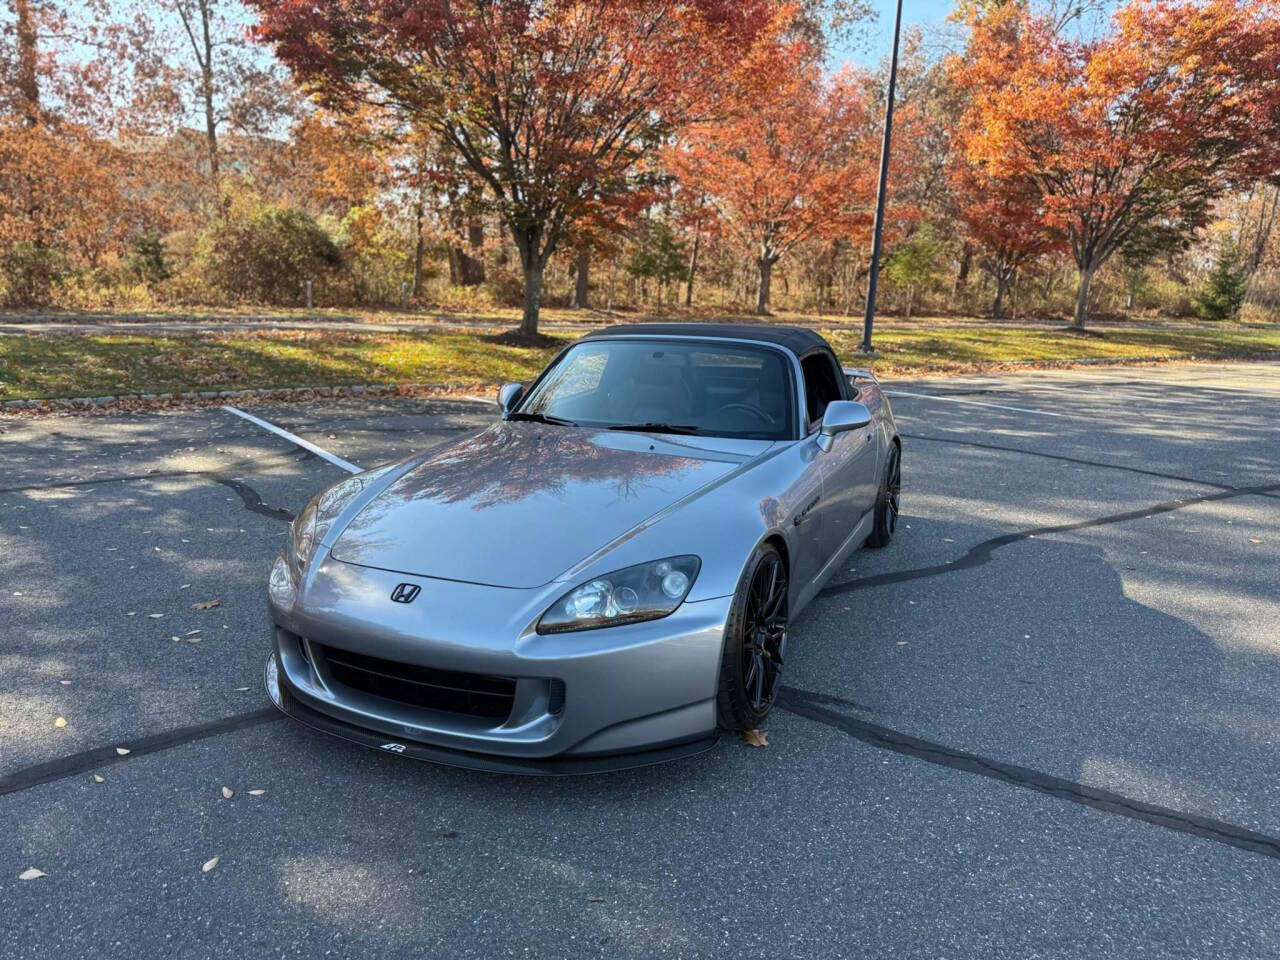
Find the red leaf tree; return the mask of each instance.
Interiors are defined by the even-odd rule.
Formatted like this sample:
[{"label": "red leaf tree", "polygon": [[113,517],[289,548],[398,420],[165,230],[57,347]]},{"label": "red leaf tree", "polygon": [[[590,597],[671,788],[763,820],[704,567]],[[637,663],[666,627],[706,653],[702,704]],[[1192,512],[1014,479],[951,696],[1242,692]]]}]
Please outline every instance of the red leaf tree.
[{"label": "red leaf tree", "polygon": [[626,197],[631,169],[669,133],[703,110],[708,94],[744,49],[780,21],[780,6],[771,0],[356,0],[319,4],[304,0],[251,0],[260,12],[259,38],[270,43],[303,85],[333,107],[375,100],[393,109],[406,124],[435,130],[450,143],[486,188],[487,205],[502,218],[520,252],[525,282],[523,332],[536,334],[545,263],[566,238],[574,221]]},{"label": "red leaf tree", "polygon": [[717,121],[693,125],[665,154],[666,165],[678,176],[683,189],[700,198],[705,197],[729,232],[751,251],[759,272],[756,313],[768,314],[773,266],[789,251],[814,237],[848,235],[860,220],[868,221],[875,165],[865,134],[871,108],[858,77],[847,71],[826,82],[803,42],[763,51],[748,70],[755,80]]},{"label": "red leaf tree", "polygon": [[1088,312],[1090,284],[1097,270],[1135,235],[1154,227],[1192,232],[1206,222],[1212,202],[1237,183],[1280,173],[1280,9],[1273,0],[1217,0],[1169,2],[1134,0],[1115,14],[1114,29],[1100,40],[1078,41],[1056,33],[1052,22],[1031,14],[1021,3],[976,8],[970,19],[971,38],[957,77],[969,100],[960,122],[966,160],[1001,181],[1030,182],[1040,192],[1047,222],[1063,234],[1080,274],[1072,325],[1083,328]]},{"label": "red leaf tree", "polygon": [[960,162],[953,163],[947,168],[956,215],[965,228],[968,237],[980,252],[978,264],[992,279],[996,286],[991,315],[998,320],[1003,316],[1004,299],[1018,271],[1044,254],[1063,247],[1063,240],[1047,223],[1044,198],[1033,180],[1024,177],[1002,178],[990,176],[985,170]]}]

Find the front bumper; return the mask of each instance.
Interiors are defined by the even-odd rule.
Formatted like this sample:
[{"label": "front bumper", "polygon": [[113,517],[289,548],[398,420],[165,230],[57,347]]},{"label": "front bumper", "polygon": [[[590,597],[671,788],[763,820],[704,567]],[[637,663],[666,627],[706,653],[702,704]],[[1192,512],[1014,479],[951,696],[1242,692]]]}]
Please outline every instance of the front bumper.
[{"label": "front bumper", "polygon": [[[662,620],[583,632],[538,636],[530,626],[565,585],[531,591],[413,578],[423,591],[412,605],[392,603],[388,597],[403,575],[340,563],[329,558],[309,576],[297,603],[288,611],[271,604],[279,706],[284,712],[326,732],[403,755],[461,766],[515,773],[589,773],[674,759],[704,750],[715,742],[716,695],[723,636],[731,597],[688,603]],[[510,712],[499,717],[433,709],[352,686],[328,666],[325,650],[335,650],[432,671],[452,671],[513,682]]]}]

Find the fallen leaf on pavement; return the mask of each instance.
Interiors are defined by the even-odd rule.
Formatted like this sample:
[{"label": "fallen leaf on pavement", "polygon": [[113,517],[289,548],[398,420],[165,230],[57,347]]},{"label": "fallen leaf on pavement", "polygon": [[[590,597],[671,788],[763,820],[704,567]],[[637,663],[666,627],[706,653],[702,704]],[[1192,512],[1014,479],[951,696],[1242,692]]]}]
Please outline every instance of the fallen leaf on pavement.
[{"label": "fallen leaf on pavement", "polygon": [[19,875],[19,880],[32,880],[47,876],[46,873],[36,868],[29,868]]},{"label": "fallen leaf on pavement", "polygon": [[207,873],[214,869],[217,865],[219,861],[219,857],[215,856],[204,863],[201,868],[202,873]]},{"label": "fallen leaf on pavement", "polygon": [[768,746],[768,733],[764,731],[752,728],[743,732],[742,737],[743,742],[750,746],[763,748]]},{"label": "fallen leaf on pavement", "polygon": [[213,599],[213,600],[197,602],[192,604],[192,608],[198,610],[204,610],[213,608],[218,606],[222,603],[220,599]]}]

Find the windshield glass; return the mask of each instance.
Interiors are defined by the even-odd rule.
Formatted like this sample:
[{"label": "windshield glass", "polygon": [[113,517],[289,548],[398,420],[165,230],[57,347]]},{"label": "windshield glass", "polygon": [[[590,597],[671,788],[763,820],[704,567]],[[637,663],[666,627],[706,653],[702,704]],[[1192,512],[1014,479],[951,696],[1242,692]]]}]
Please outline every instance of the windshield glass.
[{"label": "windshield glass", "polygon": [[785,355],[773,349],[728,343],[621,339],[586,342],[571,347],[522,401],[514,417],[554,418],[585,426],[772,440],[791,439],[793,422],[791,382]]}]

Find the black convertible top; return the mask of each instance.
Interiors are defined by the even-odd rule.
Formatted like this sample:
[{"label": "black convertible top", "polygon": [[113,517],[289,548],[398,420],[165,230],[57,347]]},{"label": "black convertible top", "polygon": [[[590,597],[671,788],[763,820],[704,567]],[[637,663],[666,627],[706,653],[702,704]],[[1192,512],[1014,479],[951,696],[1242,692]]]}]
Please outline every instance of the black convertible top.
[{"label": "black convertible top", "polygon": [[821,336],[805,328],[759,324],[691,323],[642,323],[611,326],[587,335],[583,340],[597,340],[639,335],[661,337],[693,336],[715,338],[756,340],[778,345],[800,356],[815,348],[831,351],[831,347]]}]

